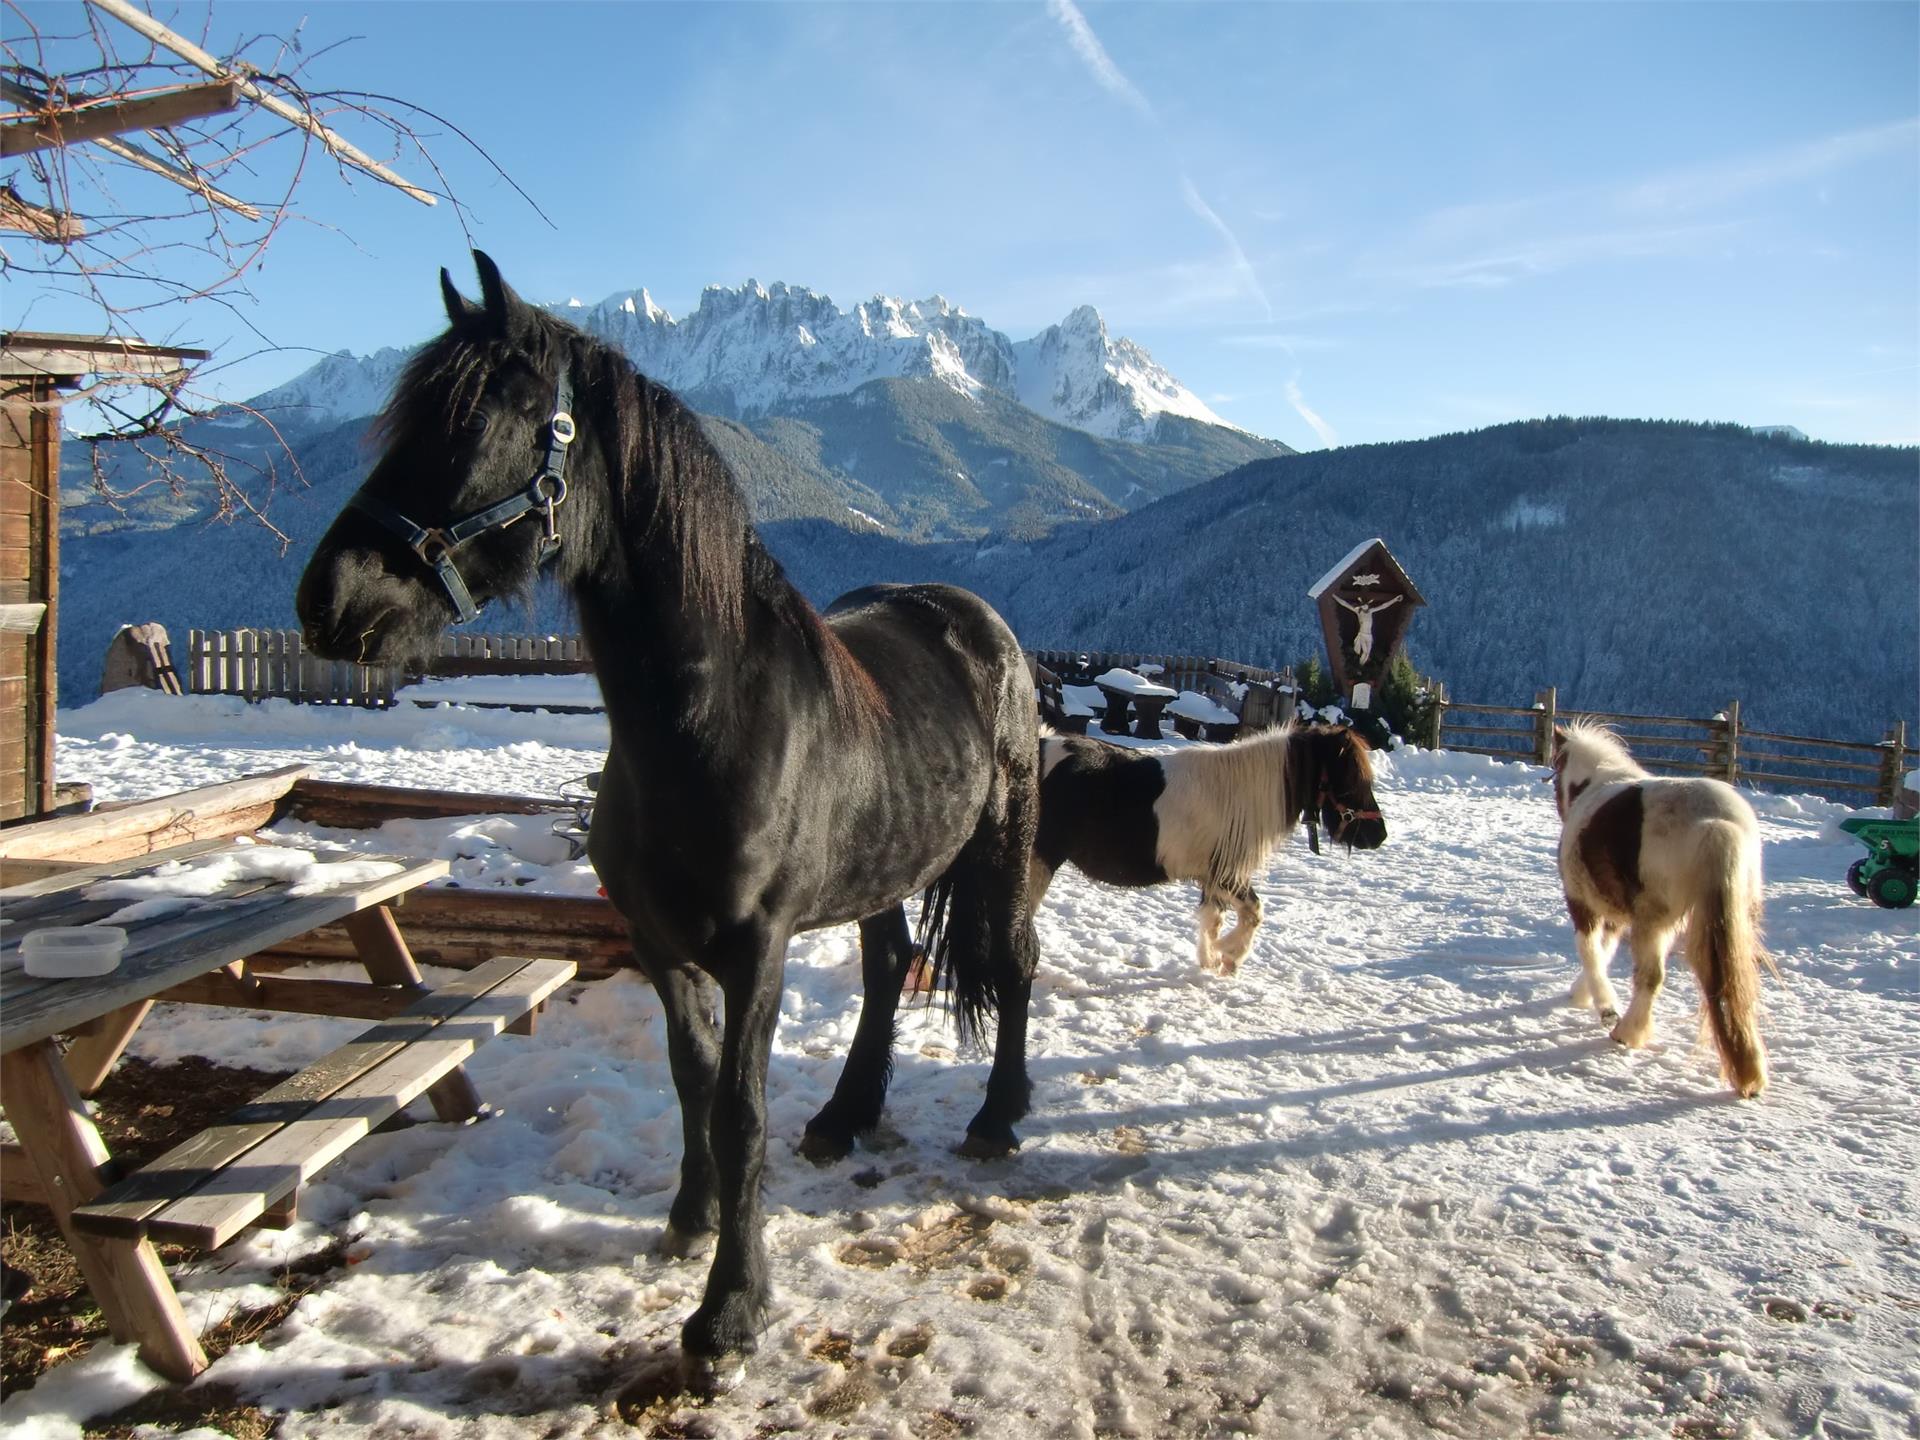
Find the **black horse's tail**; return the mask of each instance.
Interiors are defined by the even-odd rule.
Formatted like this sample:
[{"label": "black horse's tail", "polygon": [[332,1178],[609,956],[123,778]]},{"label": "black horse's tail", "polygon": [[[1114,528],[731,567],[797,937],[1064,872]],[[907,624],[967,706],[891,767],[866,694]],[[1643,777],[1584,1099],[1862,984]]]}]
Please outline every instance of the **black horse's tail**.
[{"label": "black horse's tail", "polygon": [[1032,939],[1031,921],[1017,901],[1011,906],[996,891],[1010,880],[982,853],[988,849],[976,835],[949,869],[924,892],[918,944],[931,970],[932,990],[947,989],[961,1043],[986,1036],[987,1021],[998,1011],[1003,990],[1029,981],[1037,954]]}]

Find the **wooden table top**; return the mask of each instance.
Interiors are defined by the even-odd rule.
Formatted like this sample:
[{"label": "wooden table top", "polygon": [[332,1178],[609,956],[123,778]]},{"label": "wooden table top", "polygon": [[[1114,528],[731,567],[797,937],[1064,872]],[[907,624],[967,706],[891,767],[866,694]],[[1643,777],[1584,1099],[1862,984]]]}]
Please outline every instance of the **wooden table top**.
[{"label": "wooden table top", "polygon": [[[341,862],[390,861],[401,868],[378,877],[349,881],[315,894],[294,896],[290,880],[258,878],[233,881],[216,894],[192,898],[184,909],[122,923],[129,935],[119,968],[104,976],[47,979],[27,975],[19,951],[21,937],[35,929],[102,922],[134,900],[88,898],[88,890],[99,881],[146,875],[175,860],[191,865],[256,848],[231,842],[201,843],[111,863],[84,867],[0,890],[0,1008],[0,1053],[10,1052],[163,992],[174,985],[392,899],[448,873],[448,862],[362,854],[340,855]],[[324,873],[325,861],[300,878],[309,881]]]}]

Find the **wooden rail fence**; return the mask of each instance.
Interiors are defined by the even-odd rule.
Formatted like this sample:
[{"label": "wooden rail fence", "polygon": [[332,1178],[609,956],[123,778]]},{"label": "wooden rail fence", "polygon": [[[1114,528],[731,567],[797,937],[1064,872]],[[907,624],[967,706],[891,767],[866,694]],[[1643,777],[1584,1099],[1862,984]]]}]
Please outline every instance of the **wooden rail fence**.
[{"label": "wooden rail fence", "polygon": [[1561,709],[1555,688],[1540,691],[1531,707],[1495,706],[1453,701],[1442,692],[1437,704],[1434,743],[1447,749],[1545,765],[1552,763],[1552,733],[1557,722],[1579,718],[1606,722],[1632,749],[1637,760],[1651,772],[1713,776],[1735,784],[1832,790],[1872,796],[1874,803],[1892,805],[1911,757],[1904,720],[1895,723],[1880,742],[1843,741],[1754,730],[1742,725],[1740,701],[1708,719]]},{"label": "wooden rail fence", "polygon": [[306,651],[300,631],[289,629],[246,629],[215,631],[189,630],[187,687],[191,693],[236,694],[252,701],[279,697],[306,704],[335,704],[379,708],[392,706],[396,689],[431,675],[586,673],[593,669],[580,636],[487,635],[467,634],[442,636],[436,657],[427,668],[361,664],[323,659]]}]

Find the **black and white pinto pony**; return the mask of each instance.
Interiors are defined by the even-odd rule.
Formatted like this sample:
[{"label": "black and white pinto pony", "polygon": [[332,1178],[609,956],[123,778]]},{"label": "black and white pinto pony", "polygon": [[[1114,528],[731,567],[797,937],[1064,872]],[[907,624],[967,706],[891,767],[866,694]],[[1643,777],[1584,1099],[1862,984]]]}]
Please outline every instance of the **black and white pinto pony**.
[{"label": "black and white pinto pony", "polygon": [[[1290,723],[1220,747],[1195,745],[1167,754],[1149,754],[1087,738],[1046,734],[1041,739],[1041,810],[1029,890],[1036,910],[1056,871],[1070,862],[1093,879],[1118,886],[1145,887],[1173,880],[1195,880],[1202,889],[1197,924],[1197,960],[1203,971],[1232,975],[1248,952],[1263,915],[1252,881],[1270,853],[1304,821],[1315,853],[1321,824],[1333,842],[1368,850],[1384,844],[1387,831],[1373,792],[1370,746],[1351,728]],[[1238,917],[1231,933],[1220,934],[1228,908]]]},{"label": "black and white pinto pony", "polygon": [[[879,1120],[890,1070],[895,1008],[913,949],[901,899],[927,890],[931,955],[951,978],[964,1033],[998,1011],[997,1045],[982,1107],[969,1124],[963,1154],[997,1156],[1018,1147],[1013,1125],[1029,1108],[1024,1036],[1036,949],[1026,889],[1037,810],[1037,725],[1030,681],[1015,637],[988,604],[942,585],[876,586],[843,596],[822,618],[792,586],[756,536],[740,491],[694,414],[610,347],[521,301],[476,251],[483,303],[468,302],[441,271],[449,329],[410,362],[379,425],[384,453],[311,557],[296,599],[309,644],[324,655],[374,663],[427,654],[442,632],[490,598],[525,591],[545,564],[575,599],[610,721],[611,743],[592,819],[588,853],[662,1002],[685,1150],[661,1248],[680,1254],[718,1230],[703,1300],[681,1331],[695,1383],[715,1381],[721,1357],[752,1352],[770,1300],[760,1191],[767,1138],[765,1082],[789,938],[798,931],[858,921],[866,995],[848,1062],[832,1099],[809,1124],[803,1149],[816,1158],[840,1157]],[[713,1021],[716,985],[724,1003],[724,1032]]]},{"label": "black and white pinto pony", "polygon": [[[1577,723],[1557,729],[1552,778],[1562,825],[1558,861],[1582,973],[1571,991],[1571,1004],[1594,1007],[1617,1043],[1643,1048],[1653,1036],[1652,1006],[1665,978],[1666,959],[1679,929],[1687,929],[1687,954],[1702,996],[1701,1029],[1715,1041],[1723,1076],[1740,1097],[1757,1096],[1767,1080],[1765,1054],[1757,1022],[1760,965],[1771,963],[1759,944],[1763,891],[1758,823],[1751,807],[1730,785],[1707,778],[1655,779],[1635,762],[1621,739],[1595,724]],[[1633,969],[1632,1001],[1623,1016],[1605,971],[1620,940],[1629,930]]]}]

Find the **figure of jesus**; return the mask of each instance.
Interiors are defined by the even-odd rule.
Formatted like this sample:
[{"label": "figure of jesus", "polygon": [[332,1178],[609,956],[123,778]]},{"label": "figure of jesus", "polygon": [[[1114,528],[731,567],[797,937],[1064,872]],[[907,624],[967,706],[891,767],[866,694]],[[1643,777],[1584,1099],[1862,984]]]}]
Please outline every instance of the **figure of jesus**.
[{"label": "figure of jesus", "polygon": [[1334,602],[1357,616],[1357,631],[1352,643],[1358,665],[1364,667],[1369,663],[1373,644],[1373,615],[1400,602],[1403,597],[1398,595],[1370,605],[1364,598],[1357,605],[1341,598],[1336,593]]}]

